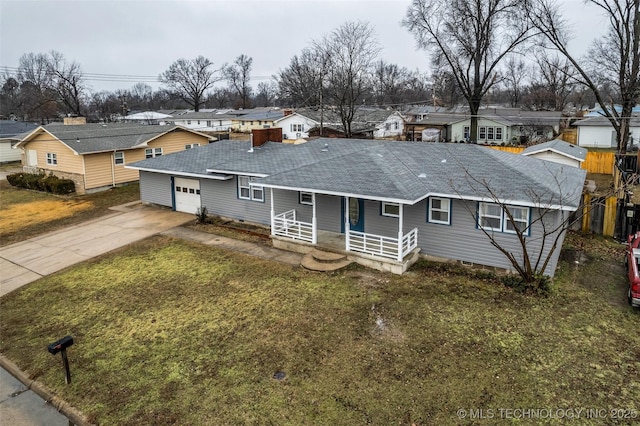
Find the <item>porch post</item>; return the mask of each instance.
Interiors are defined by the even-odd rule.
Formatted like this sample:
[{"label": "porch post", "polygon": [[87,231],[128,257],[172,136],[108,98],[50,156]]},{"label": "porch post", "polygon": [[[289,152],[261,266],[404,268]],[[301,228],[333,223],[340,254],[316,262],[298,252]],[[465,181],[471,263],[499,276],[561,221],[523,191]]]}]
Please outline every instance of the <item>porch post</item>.
[{"label": "porch post", "polygon": [[345,215],[344,219],[345,223],[344,222],[345,240],[345,250],[350,251],[349,225],[349,197],[345,197],[345,204],[344,209]]},{"label": "porch post", "polygon": [[316,193],[312,191],[312,244],[316,245],[317,243],[317,227],[316,206]]},{"label": "porch post", "polygon": [[403,235],[403,204],[399,204],[399,221],[398,242],[398,247],[397,260],[402,263],[403,257],[403,249],[402,245]]},{"label": "porch post", "polygon": [[270,213],[271,235],[274,236],[274,227],[275,229],[274,223],[275,213],[274,209],[274,205],[273,188],[270,188]]}]

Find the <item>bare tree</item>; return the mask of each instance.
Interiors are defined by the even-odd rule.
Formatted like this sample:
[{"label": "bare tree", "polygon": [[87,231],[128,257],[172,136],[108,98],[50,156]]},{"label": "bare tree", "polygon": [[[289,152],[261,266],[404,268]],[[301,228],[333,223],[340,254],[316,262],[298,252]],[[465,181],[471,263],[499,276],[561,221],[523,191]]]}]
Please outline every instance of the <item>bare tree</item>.
[{"label": "bare tree", "polygon": [[518,107],[520,103],[523,90],[525,86],[526,78],[529,73],[529,70],[522,59],[517,59],[513,56],[510,56],[506,61],[504,69],[504,75],[503,84],[506,90],[509,95],[511,107]]},{"label": "bare tree", "polygon": [[223,67],[223,75],[229,85],[230,90],[234,91],[239,101],[238,106],[249,109],[252,89],[249,83],[252,64],[253,59],[243,54],[236,58],[233,64]]},{"label": "bare tree", "polygon": [[446,67],[451,71],[464,97],[469,105],[471,116],[471,141],[477,140],[477,115],[483,98],[492,87],[502,80],[497,68],[505,57],[523,46],[531,38],[532,33],[526,19],[522,16],[524,0],[413,0],[403,21],[403,25],[413,34],[421,48],[432,52],[432,62],[437,67]]},{"label": "bare tree", "polygon": [[[527,287],[534,288],[542,281],[556,250],[560,250],[565,234],[584,214],[592,209],[595,204],[581,206],[581,198],[585,174],[582,170],[541,160],[535,181],[514,183],[514,187],[506,190],[494,182],[498,177],[488,177],[484,173],[466,168],[462,159],[456,160],[456,153],[451,150],[451,156],[463,173],[464,179],[459,181],[449,180],[449,184],[453,191],[463,199],[470,196],[481,201],[476,207],[475,203],[463,203],[466,209],[476,223],[477,228],[487,237],[493,247],[505,256]],[[517,189],[527,201],[528,206],[516,205],[511,201]],[[505,230],[517,240],[515,245],[512,238],[505,238],[505,233],[495,229]]]},{"label": "bare tree", "polygon": [[257,94],[255,98],[255,102],[257,106],[262,106],[267,107],[273,105],[277,95],[278,89],[277,84],[273,81],[269,81],[267,82],[263,81],[258,84],[257,89]]},{"label": "bare tree", "polygon": [[[598,7],[608,21],[608,27],[605,36],[594,42],[587,58],[580,60],[568,50],[567,22],[562,18],[559,3],[553,0],[533,0],[526,11],[530,21],[540,32],[546,44],[557,51],[567,59],[576,70],[581,84],[592,90],[605,115],[616,132],[617,148],[620,153],[625,153],[629,141],[630,119],[633,109],[640,95],[640,0],[588,0],[584,2]],[[604,85],[615,88],[617,99],[605,96],[602,89]],[[621,105],[620,112],[615,107],[616,102]]]},{"label": "bare tree", "polygon": [[232,103],[233,94],[229,88],[223,87],[214,87],[209,93],[207,97],[207,103],[208,103],[215,108],[224,108],[233,107]]},{"label": "bare tree", "polygon": [[85,88],[80,64],[74,61],[67,61],[62,54],[56,51],[51,51],[48,58],[48,71],[52,77],[51,85],[51,89],[57,93],[58,99],[70,113],[80,116],[86,88]]},{"label": "bare tree", "polygon": [[23,110],[21,115],[33,119],[37,119],[44,123],[51,118],[56,116],[58,111],[55,92],[51,89],[53,85],[53,77],[50,71],[49,59],[47,55],[42,53],[37,54],[33,53],[29,53],[21,56],[19,60],[17,75],[17,80],[20,85],[20,95],[23,101],[22,104]]},{"label": "bare tree", "polygon": [[8,74],[5,74],[2,78],[2,85],[0,93],[0,116],[8,118],[12,116],[16,118],[21,116],[23,102],[20,93],[20,84],[16,79]]},{"label": "bare tree", "polygon": [[216,82],[221,80],[219,74],[219,70],[212,69],[213,63],[208,59],[202,56],[199,56],[193,60],[179,59],[172,64],[166,71],[159,76],[160,81],[168,86],[168,88],[183,100],[197,112],[204,103],[205,94]]},{"label": "bare tree", "polygon": [[[321,53],[321,57],[328,60],[326,68],[327,101],[336,108],[343,126],[345,137],[350,138],[352,134],[351,125],[353,121],[357,106],[362,100],[370,85],[369,77],[373,62],[379,53],[380,49],[372,28],[368,23],[358,22],[347,22],[319,41],[315,43],[316,50]],[[324,86],[322,78],[320,87]]]},{"label": "bare tree", "polygon": [[372,82],[372,90],[375,103],[380,104],[401,104],[407,81],[409,77],[409,73],[406,68],[402,68],[395,64],[388,63],[381,59],[374,64],[374,72]]},{"label": "bare tree", "polygon": [[321,98],[323,93],[323,88],[326,70],[324,57],[321,52],[313,48],[304,48],[300,55],[294,55],[288,67],[280,71],[275,77],[278,87],[278,96],[290,105],[295,107],[310,106],[320,106],[322,102]]}]

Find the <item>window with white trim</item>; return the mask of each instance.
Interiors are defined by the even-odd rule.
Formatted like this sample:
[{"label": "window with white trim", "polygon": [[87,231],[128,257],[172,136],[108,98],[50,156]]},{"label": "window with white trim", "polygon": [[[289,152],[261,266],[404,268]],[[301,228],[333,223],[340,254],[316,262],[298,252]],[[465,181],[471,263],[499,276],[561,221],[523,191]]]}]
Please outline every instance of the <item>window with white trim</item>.
[{"label": "window with white trim", "polygon": [[428,222],[433,223],[441,224],[450,225],[451,221],[451,200],[447,198],[434,197],[430,197],[428,207]]},{"label": "window with white trim", "polygon": [[161,156],[163,155],[163,151],[162,147],[157,147],[159,148],[149,148],[145,149],[145,157],[146,159]]},{"label": "window with white trim", "polygon": [[479,127],[478,132],[478,138],[482,140],[485,139],[486,139],[486,127],[482,126],[483,127]]},{"label": "window with white trim", "polygon": [[479,203],[478,208],[478,226],[486,230],[509,233],[516,233],[517,229],[527,236],[529,232],[530,208],[526,207],[505,205],[511,214],[514,220],[511,220],[505,210],[499,204],[489,203]]},{"label": "window with white trim", "polygon": [[503,128],[501,127],[496,127],[495,129],[496,133],[495,138],[497,140],[502,140],[503,138]]},{"label": "window with white trim", "polygon": [[494,140],[495,134],[495,128],[493,127],[487,127],[487,139],[490,140]]},{"label": "window with white trim", "polygon": [[299,192],[299,203],[305,205],[313,205],[313,194],[310,192]]},{"label": "window with white trim", "polygon": [[125,163],[124,154],[123,152],[115,152],[114,155],[114,164],[117,165],[122,165]]},{"label": "window with white trim", "polygon": [[505,227],[504,232],[511,233],[515,233],[518,231],[525,234],[528,234],[529,219],[530,209],[527,207],[507,206],[509,212],[514,220],[511,220],[505,211]]},{"label": "window with white trim", "polygon": [[294,132],[303,132],[303,124],[291,124],[291,131]]},{"label": "window with white trim", "polygon": [[238,198],[247,200],[256,201],[264,201],[264,190],[262,186],[251,185],[255,178],[247,176],[238,176]]},{"label": "window with white trim", "polygon": [[400,208],[398,203],[392,203],[382,202],[381,208],[381,212],[382,216],[395,217],[399,217],[400,209]]},{"label": "window with white trim", "polygon": [[470,126],[464,126],[463,133],[463,139],[465,140],[469,140],[470,138]]},{"label": "window with white trim", "polygon": [[185,150],[187,149],[191,149],[197,147],[201,146],[200,145],[199,143],[195,143],[191,144],[186,144],[185,146]]},{"label": "window with white trim", "polygon": [[57,165],[57,154],[55,153],[46,153],[46,163],[49,165]]},{"label": "window with white trim", "polygon": [[486,230],[491,230],[501,232],[502,230],[502,210],[499,205],[490,203],[479,203],[478,212],[478,226]]}]

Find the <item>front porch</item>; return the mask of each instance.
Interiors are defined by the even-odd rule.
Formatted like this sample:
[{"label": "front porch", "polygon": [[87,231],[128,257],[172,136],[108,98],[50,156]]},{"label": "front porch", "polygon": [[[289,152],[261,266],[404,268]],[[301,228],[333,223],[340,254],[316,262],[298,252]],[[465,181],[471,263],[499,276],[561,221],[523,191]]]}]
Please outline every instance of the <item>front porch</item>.
[{"label": "front porch", "polygon": [[[418,231],[416,227],[404,235],[400,229],[397,238],[350,230],[347,217],[345,225],[346,233],[340,233],[317,229],[315,213],[311,222],[305,222],[297,219],[296,209],[293,209],[276,215],[272,215],[271,236],[274,247],[300,253],[308,253],[315,249],[342,254],[349,260],[374,269],[398,274],[402,274],[418,259],[420,250],[417,245]],[[402,227],[402,220],[399,220],[399,226]]]}]

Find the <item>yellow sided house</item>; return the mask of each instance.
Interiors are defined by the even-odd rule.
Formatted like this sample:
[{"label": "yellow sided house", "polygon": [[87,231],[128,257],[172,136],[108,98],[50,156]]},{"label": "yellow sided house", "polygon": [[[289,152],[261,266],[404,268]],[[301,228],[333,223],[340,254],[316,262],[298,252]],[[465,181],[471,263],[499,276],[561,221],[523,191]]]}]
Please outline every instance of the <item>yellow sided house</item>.
[{"label": "yellow sided house", "polygon": [[67,125],[53,123],[45,126],[41,126],[29,133],[15,146],[21,150],[21,161],[25,172],[34,173],[43,172],[47,174],[52,173],[58,177],[74,180],[77,193],[94,192],[118,185],[139,180],[139,171],[125,168],[126,164],[198,147],[216,140],[210,136],[181,126],[171,126],[128,124],[118,123]]}]

